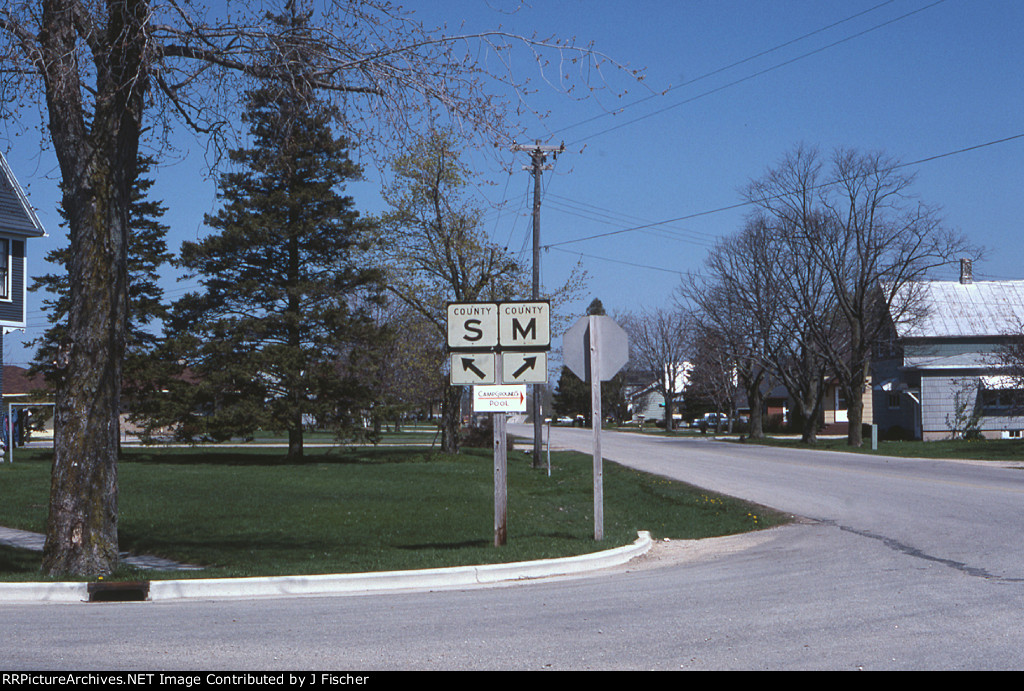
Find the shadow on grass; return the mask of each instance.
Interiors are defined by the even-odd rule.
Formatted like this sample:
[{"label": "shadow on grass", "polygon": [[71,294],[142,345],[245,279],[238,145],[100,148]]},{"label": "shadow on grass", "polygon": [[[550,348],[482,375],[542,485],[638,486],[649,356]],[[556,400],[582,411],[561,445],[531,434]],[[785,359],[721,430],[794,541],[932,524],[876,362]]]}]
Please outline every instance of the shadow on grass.
[{"label": "shadow on grass", "polygon": [[444,460],[447,455],[436,452],[432,453],[416,448],[403,449],[366,447],[307,449],[301,458],[291,458],[280,448],[240,447],[225,448],[209,447],[185,447],[150,449],[142,448],[122,449],[119,461],[123,463],[242,466],[294,466],[328,464],[348,465],[422,462],[426,460]]},{"label": "shadow on grass", "polygon": [[492,546],[492,541],[484,539],[456,542],[436,542],[415,544],[399,545],[395,545],[395,549],[410,551],[415,551],[445,549],[485,548]]},{"label": "shadow on grass", "polygon": [[0,572],[5,573],[39,573],[41,562],[41,552],[24,549],[20,549],[4,545],[0,545]]}]

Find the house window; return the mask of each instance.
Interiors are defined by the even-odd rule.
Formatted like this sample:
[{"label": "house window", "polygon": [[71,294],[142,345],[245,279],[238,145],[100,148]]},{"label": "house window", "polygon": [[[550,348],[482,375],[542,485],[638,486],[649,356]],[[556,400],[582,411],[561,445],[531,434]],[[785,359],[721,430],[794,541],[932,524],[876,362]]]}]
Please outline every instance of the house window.
[{"label": "house window", "polygon": [[990,412],[1008,412],[1012,409],[1019,408],[1024,401],[1022,395],[1023,392],[1013,389],[983,389],[981,393],[981,402],[982,408]]},{"label": "house window", "polygon": [[0,300],[11,300],[11,241],[7,238],[0,238],[0,270]]},{"label": "house window", "polygon": [[901,409],[900,394],[898,393],[894,393],[890,392],[887,396],[887,403],[889,409]]}]

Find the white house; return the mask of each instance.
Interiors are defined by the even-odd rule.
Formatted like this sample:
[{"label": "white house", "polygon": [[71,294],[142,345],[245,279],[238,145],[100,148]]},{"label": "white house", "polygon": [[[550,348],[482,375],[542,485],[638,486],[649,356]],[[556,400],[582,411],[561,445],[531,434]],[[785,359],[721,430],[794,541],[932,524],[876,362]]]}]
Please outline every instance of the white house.
[{"label": "white house", "polygon": [[874,414],[881,430],[898,425],[918,439],[933,440],[949,438],[960,432],[969,419],[983,438],[1019,437],[1024,429],[1024,414],[1011,379],[1007,377],[1001,351],[1010,340],[1021,335],[1024,324],[1024,281],[974,281],[969,260],[963,260],[960,281],[920,282],[906,287],[904,297],[913,296],[912,316],[894,319],[895,341],[891,359],[876,359],[874,370]]}]

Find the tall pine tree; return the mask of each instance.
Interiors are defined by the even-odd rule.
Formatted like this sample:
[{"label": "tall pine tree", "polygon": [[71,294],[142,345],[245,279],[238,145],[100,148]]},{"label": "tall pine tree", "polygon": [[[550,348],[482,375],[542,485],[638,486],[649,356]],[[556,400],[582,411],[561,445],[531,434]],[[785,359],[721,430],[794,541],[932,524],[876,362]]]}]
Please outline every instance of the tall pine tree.
[{"label": "tall pine tree", "polygon": [[168,331],[178,359],[194,376],[174,389],[180,433],[221,439],[262,429],[288,430],[290,458],[303,455],[303,429],[311,422],[340,432],[353,429],[354,417],[368,400],[368,393],[347,367],[354,345],[371,323],[361,306],[380,289],[379,273],[368,266],[364,256],[372,225],[359,217],[351,197],[341,194],[345,182],[359,178],[360,170],[349,158],[347,140],[335,137],[330,125],[337,112],[315,97],[304,76],[311,59],[305,48],[303,17],[293,15],[275,21],[289,24],[296,41],[292,59],[280,67],[289,74],[282,86],[249,92],[244,120],[250,128],[252,147],[230,152],[235,169],[220,178],[219,195],[224,207],[205,221],[216,232],[201,241],[183,243],[179,261],[192,278],[199,278],[204,289],[187,295],[174,305]]},{"label": "tall pine tree", "polygon": [[[162,203],[148,198],[154,180],[148,176],[154,161],[147,157],[140,157],[129,212],[130,232],[127,251],[129,307],[126,349],[122,375],[122,396],[128,409],[133,410],[137,405],[142,382],[152,380],[151,371],[155,364],[153,355],[158,342],[154,326],[166,316],[166,306],[163,301],[163,291],[158,282],[161,270],[172,258],[166,243],[167,226],[160,221],[166,210]],[[64,344],[70,298],[69,278],[66,270],[37,277],[28,290],[45,291],[50,295],[43,300],[43,309],[51,325],[41,336],[33,341],[36,351],[30,370],[31,374],[42,373],[53,386],[59,385],[64,369],[57,367]],[[49,251],[45,260],[55,266],[68,267],[70,248],[66,246]]]}]

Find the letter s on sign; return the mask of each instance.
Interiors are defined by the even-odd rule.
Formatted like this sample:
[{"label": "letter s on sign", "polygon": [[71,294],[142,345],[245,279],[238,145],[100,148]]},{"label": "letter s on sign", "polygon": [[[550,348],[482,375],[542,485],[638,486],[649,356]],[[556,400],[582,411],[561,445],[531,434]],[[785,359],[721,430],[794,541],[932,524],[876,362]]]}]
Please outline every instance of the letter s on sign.
[{"label": "letter s on sign", "polygon": [[470,319],[465,321],[464,325],[466,332],[467,330],[466,340],[474,342],[480,340],[483,336],[483,332],[479,327],[481,321],[478,319]]}]

